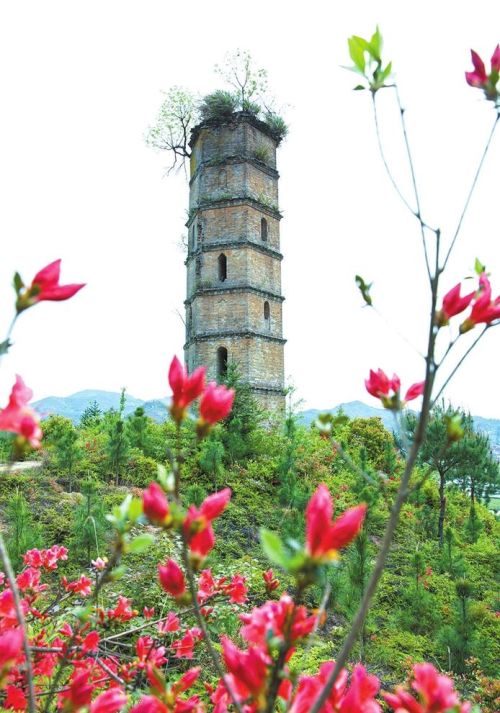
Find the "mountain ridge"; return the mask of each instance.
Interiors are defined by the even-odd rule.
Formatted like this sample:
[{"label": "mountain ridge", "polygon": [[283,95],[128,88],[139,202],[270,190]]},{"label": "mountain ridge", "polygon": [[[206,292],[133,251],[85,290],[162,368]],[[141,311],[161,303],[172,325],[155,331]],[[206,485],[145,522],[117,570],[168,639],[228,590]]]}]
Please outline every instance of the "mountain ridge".
[{"label": "mountain ridge", "polygon": [[[64,397],[50,396],[36,401],[33,405],[43,418],[56,414],[70,418],[75,424],[79,421],[86,408],[93,402],[97,402],[102,411],[113,409],[118,410],[121,393],[103,390],[86,389]],[[371,406],[360,401],[352,401],[339,404],[333,408],[325,409],[309,409],[299,412],[298,416],[301,423],[308,425],[312,423],[320,413],[330,412],[335,413],[341,409],[351,418],[380,417],[387,429],[394,430],[394,421],[392,413],[388,410]],[[144,408],[146,414],[158,422],[164,421],[168,416],[169,397],[145,400],[126,394],[125,415],[129,415],[138,407]],[[480,416],[473,416],[474,423],[477,430],[485,433],[489,436],[495,452],[500,456],[500,419],[488,418]]]}]

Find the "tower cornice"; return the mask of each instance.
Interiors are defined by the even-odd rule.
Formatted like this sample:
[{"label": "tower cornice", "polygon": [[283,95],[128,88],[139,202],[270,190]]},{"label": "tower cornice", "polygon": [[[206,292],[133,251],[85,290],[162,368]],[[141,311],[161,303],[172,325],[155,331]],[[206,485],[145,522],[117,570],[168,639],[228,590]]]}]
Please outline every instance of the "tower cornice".
[{"label": "tower cornice", "polygon": [[285,297],[282,295],[249,285],[241,285],[243,286],[213,287],[207,287],[199,288],[189,297],[183,302],[187,306],[191,304],[198,297],[209,295],[240,294],[250,292],[258,295],[281,303],[285,301]]},{"label": "tower cornice", "polygon": [[222,127],[234,127],[241,123],[247,123],[253,126],[263,133],[270,137],[274,142],[277,147],[280,142],[275,134],[267,123],[258,119],[253,113],[246,111],[238,111],[225,118],[219,118],[209,119],[200,123],[192,129],[190,137],[189,146],[193,148],[199,136],[203,129],[216,129]]},{"label": "tower cornice", "polygon": [[192,224],[199,211],[230,207],[231,206],[248,205],[280,221],[282,217],[281,212],[276,208],[261,202],[256,199],[249,196],[236,196],[238,197],[219,199],[215,198],[212,200],[198,203],[198,205],[190,210],[188,221],[184,224],[188,229]]},{"label": "tower cornice", "polygon": [[243,163],[249,163],[272,178],[279,179],[279,173],[277,170],[252,156],[241,154],[234,154],[236,155],[227,156],[223,158],[211,159],[200,162],[190,179],[189,183],[190,187],[194,181],[202,171],[203,169],[213,167],[218,167],[227,165],[231,165]]},{"label": "tower cornice", "polygon": [[227,329],[225,330],[216,330],[208,332],[200,332],[187,341],[184,348],[188,347],[192,344],[202,341],[218,340],[230,337],[249,338],[259,338],[266,341],[278,343],[284,345],[287,340],[282,337],[275,336],[263,331],[248,329]]},{"label": "tower cornice", "polygon": [[196,258],[200,253],[218,251],[222,249],[233,248],[251,249],[270,256],[280,261],[283,259],[282,253],[269,246],[247,239],[232,239],[209,242],[205,242],[198,246],[195,250],[190,252],[187,257],[184,264],[186,265],[192,260]]}]

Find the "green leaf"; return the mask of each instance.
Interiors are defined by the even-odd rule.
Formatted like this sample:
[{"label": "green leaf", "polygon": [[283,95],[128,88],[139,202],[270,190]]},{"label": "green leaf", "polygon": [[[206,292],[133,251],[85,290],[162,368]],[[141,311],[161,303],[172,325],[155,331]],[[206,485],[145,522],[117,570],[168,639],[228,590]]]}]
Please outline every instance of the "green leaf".
[{"label": "green leaf", "polygon": [[260,535],[261,542],[265,553],[272,562],[286,569],[287,567],[289,557],[283,542],[277,534],[264,528],[261,528]]},{"label": "green leaf", "polygon": [[392,62],[389,62],[385,69],[381,72],[380,79],[379,81],[382,83],[386,82],[385,81],[390,75],[392,71]]},{"label": "green leaf", "polygon": [[306,561],[306,554],[302,551],[294,555],[288,562],[288,568],[292,571],[298,571],[302,569]]},{"label": "green leaf", "polygon": [[8,339],[0,343],[0,356],[1,356],[7,353],[9,349],[12,345],[12,344]]},{"label": "green leaf", "polygon": [[371,48],[369,42],[363,38],[359,36],[352,36],[352,38],[351,39],[355,41],[359,46],[362,50],[364,52],[370,52]]},{"label": "green leaf", "polygon": [[382,37],[379,30],[378,25],[375,32],[371,38],[370,43],[370,48],[372,57],[379,62],[381,59],[382,41]]},{"label": "green leaf", "polygon": [[139,518],[143,511],[143,506],[141,498],[133,497],[130,501],[128,505],[128,512],[127,510],[128,517],[133,523]]},{"label": "green leaf", "polygon": [[16,272],[14,276],[13,281],[14,288],[17,294],[19,294],[19,293],[24,286],[24,284],[18,272]]},{"label": "green leaf", "polygon": [[89,619],[91,615],[93,610],[93,606],[87,605],[89,606],[79,606],[74,608],[69,612],[76,618],[81,622],[84,623]]},{"label": "green leaf", "polygon": [[147,550],[147,549],[154,541],[154,536],[148,533],[144,533],[137,536],[128,544],[126,549],[128,553],[141,553]]},{"label": "green leaf", "polygon": [[352,37],[348,39],[349,54],[357,69],[363,74],[365,73],[365,62],[364,51],[362,46],[359,41],[362,38]]},{"label": "green leaf", "polygon": [[372,307],[372,299],[369,293],[373,283],[367,284],[361,276],[357,275],[356,274],[355,279],[356,283],[366,304]]},{"label": "green leaf", "polygon": [[121,565],[112,570],[112,571],[109,576],[109,580],[115,581],[121,579],[124,575],[126,571],[126,567],[125,565]]},{"label": "green leaf", "polygon": [[362,85],[357,85],[352,89],[357,91],[361,90],[365,90],[367,88]]},{"label": "green leaf", "polygon": [[132,495],[128,494],[118,508],[119,516],[121,520],[125,520],[128,514],[130,504],[131,504],[132,499]]},{"label": "green leaf", "polygon": [[481,275],[486,270],[486,266],[480,262],[478,258],[476,258],[474,268],[477,275]]},{"label": "green leaf", "polygon": [[157,464],[157,479],[159,483],[167,493],[169,492],[173,492],[175,485],[175,478],[173,473],[167,470],[165,466],[161,464]]}]

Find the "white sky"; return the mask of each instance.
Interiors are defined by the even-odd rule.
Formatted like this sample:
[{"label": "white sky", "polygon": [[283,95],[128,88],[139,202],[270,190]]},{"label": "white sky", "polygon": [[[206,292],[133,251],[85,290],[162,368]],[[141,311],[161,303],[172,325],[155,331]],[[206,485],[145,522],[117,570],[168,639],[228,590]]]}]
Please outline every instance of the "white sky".
[{"label": "white sky", "polygon": [[[400,372],[404,386],[423,377],[423,360],[370,310],[363,309],[353,279],[357,272],[374,283],[373,295],[385,318],[424,350],[427,288],[416,221],[403,208],[386,178],[377,151],[368,94],[350,91],[357,78],[339,65],[349,64],[346,40],[350,34],[370,35],[378,21],[385,40],[385,58],[393,60],[404,103],[425,215],[450,238],[495,114],[465,82],[463,72],[470,68],[469,47],[488,59],[500,37],[500,4],[498,0],[470,2],[359,1],[355,3],[216,0],[183,4],[157,0],[23,0],[0,6],[0,157],[0,232],[2,243],[0,270],[0,328],[5,331],[11,316],[11,276],[17,268],[28,282],[39,268],[60,256],[63,261],[62,283],[86,281],[88,285],[77,297],[65,303],[40,305],[21,316],[14,336],[16,345],[1,366],[0,394],[3,405],[17,371],[35,391],[35,399],[50,395],[66,395],[88,387],[118,391],[123,385],[136,397],[151,398],[168,394],[167,367],[173,353],[182,354],[184,328],[179,316],[185,295],[184,257],[177,245],[184,228],[189,189],[183,175],[164,177],[168,157],[146,148],[143,138],[159,107],[164,89],[179,83],[205,94],[220,84],[211,67],[229,50],[246,47],[269,72],[270,85],[281,102],[289,104],[290,133],[279,153],[283,272],[286,371],[309,407],[327,407],[356,398],[371,402],[362,385],[370,367]],[[494,294],[500,293],[500,237],[499,233],[500,137],[497,133],[444,285],[451,287],[471,270],[476,254],[491,269]],[[446,395],[480,415],[500,417],[498,367],[500,328],[477,349]],[[382,130],[405,192],[409,191],[395,107],[388,93],[381,97]]]}]

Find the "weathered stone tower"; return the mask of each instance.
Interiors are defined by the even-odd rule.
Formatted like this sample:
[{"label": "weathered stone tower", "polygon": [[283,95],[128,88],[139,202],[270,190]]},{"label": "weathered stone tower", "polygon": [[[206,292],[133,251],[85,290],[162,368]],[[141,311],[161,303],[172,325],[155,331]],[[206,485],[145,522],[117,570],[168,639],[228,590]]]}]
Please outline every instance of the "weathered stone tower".
[{"label": "weathered stone tower", "polygon": [[276,154],[277,142],[268,126],[249,113],[239,111],[225,121],[206,122],[193,129],[190,145],[192,149],[188,235],[185,359],[189,372],[201,364],[208,365],[208,379],[217,380],[225,372],[228,363],[236,361],[243,379],[251,385],[253,392],[263,407],[273,411],[284,407],[284,340],[282,334],[281,256],[280,249],[278,195],[278,173],[276,169]]}]

